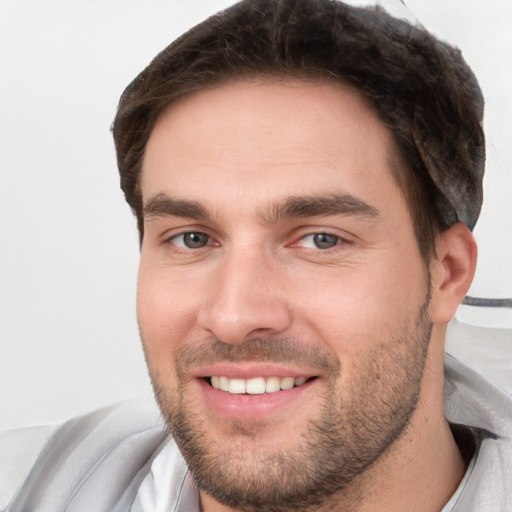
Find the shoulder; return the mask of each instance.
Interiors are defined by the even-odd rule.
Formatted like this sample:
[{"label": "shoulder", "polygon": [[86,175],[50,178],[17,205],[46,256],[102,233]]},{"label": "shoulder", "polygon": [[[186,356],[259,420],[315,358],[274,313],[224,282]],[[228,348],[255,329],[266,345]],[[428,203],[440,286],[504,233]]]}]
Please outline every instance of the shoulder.
[{"label": "shoulder", "polygon": [[445,414],[449,422],[473,427],[487,431],[505,440],[509,440],[512,436],[512,396],[506,391],[489,380],[488,376],[479,367],[478,369],[447,354],[445,358]]},{"label": "shoulder", "polygon": [[485,429],[504,437],[510,437],[512,425],[512,328],[496,328],[475,326],[453,320],[447,331],[445,365],[445,411],[450,420],[456,420],[460,423]]},{"label": "shoulder", "polygon": [[50,425],[48,426],[42,426],[0,431],[0,510],[3,510],[19,485],[44,444],[52,434],[56,427]]},{"label": "shoulder", "polygon": [[167,435],[157,408],[151,400],[136,400],[113,405],[70,420],[60,425],[51,427],[39,427],[2,432],[0,439],[1,460],[0,465],[0,511],[9,503],[8,510],[63,510],[72,500],[76,501],[81,490],[87,489],[90,482],[95,482],[98,475],[112,474],[112,494],[123,494],[127,482],[131,482],[148,461]]},{"label": "shoulder", "polygon": [[508,393],[512,395],[512,327],[488,327],[472,325],[454,319],[448,326],[446,338],[446,351],[453,356],[478,372],[495,385]]},{"label": "shoulder", "polygon": [[449,422],[472,427],[478,434],[478,446],[475,463],[470,469],[465,487],[453,510],[467,512],[492,512],[504,510],[512,510],[512,442],[512,384],[510,380],[512,360],[512,329],[475,327],[465,324],[457,323],[449,330],[446,349],[455,348],[456,358],[451,355],[445,355],[445,414]]}]

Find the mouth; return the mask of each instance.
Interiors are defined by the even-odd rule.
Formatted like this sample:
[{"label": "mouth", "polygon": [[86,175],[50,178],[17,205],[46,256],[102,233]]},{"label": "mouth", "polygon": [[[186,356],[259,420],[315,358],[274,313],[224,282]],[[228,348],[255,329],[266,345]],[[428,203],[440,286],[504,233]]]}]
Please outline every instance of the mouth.
[{"label": "mouth", "polygon": [[240,395],[254,395],[271,394],[292,389],[292,388],[299,387],[317,378],[316,376],[308,377],[280,377],[276,376],[264,377],[263,376],[246,379],[240,378],[230,378],[226,376],[212,376],[205,379],[210,386],[217,390],[224,391],[228,393]]},{"label": "mouth", "polygon": [[322,375],[311,369],[299,368],[273,363],[245,361],[241,362],[220,362],[199,368],[192,375],[192,381],[196,383],[198,395],[212,414],[211,419],[218,418],[231,419],[239,421],[259,422],[283,417],[283,415],[290,415],[300,404],[314,407],[321,390]]}]

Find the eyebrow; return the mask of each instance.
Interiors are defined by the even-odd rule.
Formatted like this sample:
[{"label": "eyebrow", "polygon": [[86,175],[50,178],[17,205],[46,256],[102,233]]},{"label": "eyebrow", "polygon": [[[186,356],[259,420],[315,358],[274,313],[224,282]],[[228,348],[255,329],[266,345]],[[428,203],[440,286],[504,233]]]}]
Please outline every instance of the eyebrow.
[{"label": "eyebrow", "polygon": [[[292,196],[275,203],[271,203],[260,215],[266,223],[272,224],[284,219],[321,216],[338,215],[358,216],[364,218],[374,218],[378,216],[378,209],[349,194],[318,194],[320,195]],[[152,197],[143,205],[143,217],[148,220],[160,217],[169,216],[184,217],[199,220],[211,220],[211,214],[200,202],[170,197],[162,192]]]},{"label": "eyebrow", "polygon": [[208,219],[210,216],[207,210],[199,202],[173,198],[165,194],[161,193],[150,198],[143,206],[143,217],[148,220],[154,218],[168,216],[185,217],[200,220]]},{"label": "eyebrow", "polygon": [[374,218],[378,216],[378,210],[374,207],[359,199],[349,194],[334,194],[330,195],[292,196],[273,205],[268,209],[268,213],[262,214],[265,221],[269,223],[274,223],[282,219],[320,216],[339,215],[356,216],[366,218]]}]

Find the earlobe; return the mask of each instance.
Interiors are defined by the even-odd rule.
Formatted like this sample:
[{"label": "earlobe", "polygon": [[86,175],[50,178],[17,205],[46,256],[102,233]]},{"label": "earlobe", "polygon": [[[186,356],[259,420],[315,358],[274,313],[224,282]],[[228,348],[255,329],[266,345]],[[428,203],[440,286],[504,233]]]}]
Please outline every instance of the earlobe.
[{"label": "earlobe", "polygon": [[476,268],[477,254],[477,246],[473,236],[466,225],[460,222],[455,224],[436,238],[436,259],[433,263],[435,268],[432,277],[433,296],[432,305],[432,318],[434,322],[446,323],[451,320],[467,292],[472,282]]}]

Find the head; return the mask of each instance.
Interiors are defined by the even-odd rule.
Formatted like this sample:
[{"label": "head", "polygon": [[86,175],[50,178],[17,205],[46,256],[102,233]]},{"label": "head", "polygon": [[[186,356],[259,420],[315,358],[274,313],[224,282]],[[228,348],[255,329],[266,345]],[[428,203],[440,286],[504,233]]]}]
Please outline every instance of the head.
[{"label": "head", "polygon": [[142,245],[138,295],[139,325],[153,385],[164,416],[204,495],[242,510],[316,510],[335,495],[357,500],[373,471],[406,447],[415,445],[426,421],[435,428],[442,417],[442,403],[431,398],[442,396],[442,345],[438,326],[447,322],[470,283],[475,256],[463,222],[472,227],[480,209],[483,159],[482,100],[476,81],[457,51],[433,39],[427,32],[393,19],[379,10],[350,8],[335,2],[311,0],[242,2],[191,30],[162,52],[125,91],[113,126],[123,190],[138,219]]},{"label": "head", "polygon": [[155,124],[165,110],[181,98],[238,78],[257,76],[289,77],[340,82],[353,87],[364,95],[393,135],[398,152],[390,156],[395,177],[408,202],[420,250],[427,261],[433,254],[435,234],[460,221],[473,230],[481,208],[485,150],[482,126],[483,100],[476,78],[464,61],[459,50],[436,39],[425,30],[389,16],[379,8],[358,8],[331,1],[260,0],[241,2],[198,25],[163,50],[127,88],[122,96],[113,128],[122,187],[127,201],[137,217],[140,240],[144,235],[140,181],[145,147]]}]

